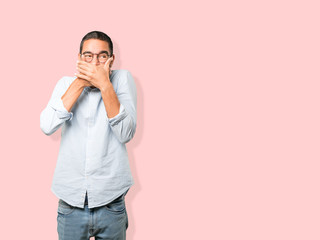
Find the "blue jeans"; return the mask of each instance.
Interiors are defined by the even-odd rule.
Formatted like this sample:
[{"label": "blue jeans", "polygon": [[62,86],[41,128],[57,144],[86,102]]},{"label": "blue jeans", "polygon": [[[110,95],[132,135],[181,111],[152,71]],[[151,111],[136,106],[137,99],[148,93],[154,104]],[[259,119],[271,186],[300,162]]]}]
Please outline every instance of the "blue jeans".
[{"label": "blue jeans", "polygon": [[125,194],[124,194],[107,205],[89,209],[87,203],[87,195],[86,198],[86,204],[84,208],[80,208],[69,205],[61,199],[59,199],[57,221],[57,229],[59,237],[59,240],[89,240],[89,238],[94,236],[96,240],[98,239],[105,240],[126,240],[126,231],[128,227],[128,219],[125,202]]}]

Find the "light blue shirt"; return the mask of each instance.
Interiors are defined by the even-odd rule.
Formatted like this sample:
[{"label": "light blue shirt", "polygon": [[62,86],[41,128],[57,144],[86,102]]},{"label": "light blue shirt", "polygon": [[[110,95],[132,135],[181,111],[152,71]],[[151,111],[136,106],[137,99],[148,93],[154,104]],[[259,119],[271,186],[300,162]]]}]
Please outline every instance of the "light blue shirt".
[{"label": "light blue shirt", "polygon": [[131,74],[128,70],[121,69],[119,70],[113,70],[110,79],[120,103],[120,110],[118,114],[112,118],[108,118],[104,103],[99,89],[87,87],[86,86],[69,113],[64,106],[61,98],[76,77],[62,77],[57,83],[48,104],[40,115],[40,128],[47,135],[52,135],[61,125],[61,139],[58,157],[52,183],[51,190],[58,198],[73,206],[84,208],[85,195],[87,190],[88,204],[88,208],[98,207],[109,203],[121,195],[128,192],[130,188],[134,183],[129,164],[129,160],[125,143],[132,139],[136,130],[136,110],[137,98],[135,82]]}]

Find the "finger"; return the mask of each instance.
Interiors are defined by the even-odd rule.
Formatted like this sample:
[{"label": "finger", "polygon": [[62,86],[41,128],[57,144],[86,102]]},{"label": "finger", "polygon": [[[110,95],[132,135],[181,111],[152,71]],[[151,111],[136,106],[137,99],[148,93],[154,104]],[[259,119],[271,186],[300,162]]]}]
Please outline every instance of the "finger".
[{"label": "finger", "polygon": [[106,62],[104,66],[106,68],[107,66],[108,68],[110,64],[113,59],[113,57],[109,58]]},{"label": "finger", "polygon": [[77,65],[77,70],[80,69],[87,70],[85,71],[89,71],[92,69],[87,66],[83,65]]},{"label": "finger", "polygon": [[90,82],[89,79],[89,77],[81,73],[75,73],[75,77],[76,76],[80,78],[84,79]]},{"label": "finger", "polygon": [[90,64],[86,62],[81,60],[77,60],[77,64],[82,65],[87,65]]},{"label": "finger", "polygon": [[79,73],[86,75],[86,76],[91,77],[92,74],[91,71],[88,71],[84,69],[78,68],[77,71],[78,69]]},{"label": "finger", "polygon": [[85,66],[89,68],[92,66],[91,64],[84,61],[77,61],[77,66]]}]

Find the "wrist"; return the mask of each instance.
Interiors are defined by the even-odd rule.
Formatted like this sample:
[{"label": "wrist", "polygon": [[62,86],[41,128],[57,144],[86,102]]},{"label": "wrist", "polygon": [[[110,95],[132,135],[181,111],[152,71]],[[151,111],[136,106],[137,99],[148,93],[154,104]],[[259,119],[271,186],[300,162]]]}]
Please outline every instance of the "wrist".
[{"label": "wrist", "polygon": [[81,78],[76,78],[74,81],[77,87],[82,90],[86,87],[85,84],[84,80],[80,79]]},{"label": "wrist", "polygon": [[112,84],[108,78],[100,88],[100,91],[103,92],[107,91],[112,88],[113,88]]}]

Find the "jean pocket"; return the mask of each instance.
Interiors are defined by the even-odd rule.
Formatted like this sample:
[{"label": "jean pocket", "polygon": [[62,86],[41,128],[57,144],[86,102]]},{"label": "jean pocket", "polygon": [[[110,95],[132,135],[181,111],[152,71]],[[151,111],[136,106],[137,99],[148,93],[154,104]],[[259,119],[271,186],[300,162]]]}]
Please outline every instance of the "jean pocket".
[{"label": "jean pocket", "polygon": [[106,209],[110,212],[114,213],[119,214],[125,213],[126,208],[125,204],[125,200],[123,195],[114,200],[112,202],[105,205],[105,209]]},{"label": "jean pocket", "polygon": [[62,215],[68,215],[72,213],[75,209],[75,207],[70,205],[61,199],[59,199],[58,209],[57,212]]}]

